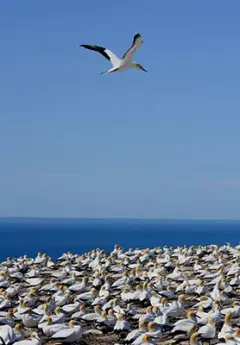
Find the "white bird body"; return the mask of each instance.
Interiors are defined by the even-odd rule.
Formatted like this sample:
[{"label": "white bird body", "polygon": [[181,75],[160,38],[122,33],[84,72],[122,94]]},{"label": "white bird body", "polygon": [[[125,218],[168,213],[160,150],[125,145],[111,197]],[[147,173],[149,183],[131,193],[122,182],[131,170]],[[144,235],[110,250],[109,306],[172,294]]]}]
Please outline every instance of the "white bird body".
[{"label": "white bird body", "polygon": [[134,62],[132,60],[133,55],[138,47],[143,43],[141,35],[139,33],[134,36],[132,45],[131,46],[125,53],[121,59],[117,56],[110,50],[106,48],[94,45],[85,45],[87,44],[79,45],[87,49],[96,51],[101,54],[112,63],[113,67],[106,72],[104,72],[101,74],[108,73],[117,72],[121,72],[126,70],[129,69],[133,69],[135,68],[140,69],[146,72],[146,71],[141,65]]},{"label": "white bird body", "polygon": [[53,324],[49,325],[44,325],[42,328],[43,333],[48,337],[50,337],[57,333],[58,332],[62,330],[68,329],[68,326],[64,324]]},{"label": "white bird body", "polygon": [[215,321],[214,319],[209,318],[208,323],[205,325],[199,328],[198,332],[197,332],[200,336],[202,338],[211,338],[211,339],[215,337],[216,332]]},{"label": "white bird body", "polygon": [[12,327],[8,325],[2,325],[4,326],[0,326],[0,337],[5,341],[3,342],[7,345],[13,341],[14,341],[14,333]]},{"label": "white bird body", "polygon": [[75,325],[72,327],[68,327],[67,329],[63,329],[54,334],[51,338],[52,339],[57,339],[63,343],[72,343],[76,342],[80,340],[82,336],[82,327],[79,325]]},{"label": "white bird body", "polygon": [[14,345],[41,345],[41,344],[40,340],[36,337],[36,338],[21,340],[14,343]]}]

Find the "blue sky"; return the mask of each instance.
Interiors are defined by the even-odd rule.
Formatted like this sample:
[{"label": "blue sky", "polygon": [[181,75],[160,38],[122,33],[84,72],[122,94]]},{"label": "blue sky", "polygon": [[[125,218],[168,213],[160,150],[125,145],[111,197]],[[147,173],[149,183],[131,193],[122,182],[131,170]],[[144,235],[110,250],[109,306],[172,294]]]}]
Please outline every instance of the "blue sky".
[{"label": "blue sky", "polygon": [[[61,0],[49,1],[16,0],[0,2],[1,21],[0,88],[1,99],[0,106],[0,216],[95,217],[213,218],[240,219],[240,161],[239,157],[240,137],[240,44],[239,1],[148,1],[128,1],[126,6],[119,7],[119,3],[111,0],[65,1]],[[107,60],[95,53],[79,47],[83,43],[104,45],[121,56],[131,43],[133,34],[141,32],[144,42],[134,58],[145,67],[148,73],[135,70],[108,75],[99,75],[110,66]]]}]

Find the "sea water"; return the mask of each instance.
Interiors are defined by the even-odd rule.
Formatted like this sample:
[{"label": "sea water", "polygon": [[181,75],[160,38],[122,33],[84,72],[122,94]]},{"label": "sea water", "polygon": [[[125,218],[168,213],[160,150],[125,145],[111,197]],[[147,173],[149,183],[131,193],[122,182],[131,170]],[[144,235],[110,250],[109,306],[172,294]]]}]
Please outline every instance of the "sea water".
[{"label": "sea water", "polygon": [[38,252],[45,252],[54,259],[58,257],[63,253],[69,251],[80,254],[98,248],[110,251],[113,249],[114,244],[118,244],[125,249],[132,248],[143,248],[169,245],[175,247],[181,245],[198,245],[217,244],[221,245],[227,243],[237,245],[240,240],[240,221],[208,220],[149,220],[127,219],[51,219],[23,218],[19,219],[15,218],[0,218],[0,261],[4,260],[7,256],[16,257],[26,254],[32,257],[36,256]]}]

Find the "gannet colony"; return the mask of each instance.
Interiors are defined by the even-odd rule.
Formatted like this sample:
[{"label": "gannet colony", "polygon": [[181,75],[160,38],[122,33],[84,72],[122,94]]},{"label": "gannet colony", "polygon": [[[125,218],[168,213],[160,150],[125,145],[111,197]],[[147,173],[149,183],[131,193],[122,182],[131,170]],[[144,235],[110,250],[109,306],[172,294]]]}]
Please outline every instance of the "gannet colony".
[{"label": "gannet colony", "polygon": [[75,255],[70,252],[64,254],[54,262],[48,255],[39,253],[34,259],[26,256],[16,258],[8,258],[0,264],[0,344],[7,345],[12,344],[23,345],[58,344],[64,343],[84,345],[89,344],[131,344],[135,345],[170,344],[217,344],[240,345],[240,245],[234,247],[229,244],[221,246],[214,245],[182,247],[174,248],[165,246],[161,248],[129,250],[125,251],[116,244],[112,252],[108,253],[98,249],[82,255]]}]

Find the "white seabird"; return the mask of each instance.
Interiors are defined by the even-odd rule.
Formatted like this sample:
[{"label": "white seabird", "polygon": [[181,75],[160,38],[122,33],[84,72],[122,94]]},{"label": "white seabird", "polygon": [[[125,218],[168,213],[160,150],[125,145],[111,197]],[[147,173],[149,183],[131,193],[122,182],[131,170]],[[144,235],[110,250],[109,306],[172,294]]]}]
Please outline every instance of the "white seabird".
[{"label": "white seabird", "polygon": [[105,72],[102,72],[101,74],[124,71],[124,70],[136,68],[144,71],[147,72],[143,67],[141,64],[133,62],[132,59],[133,55],[138,47],[143,43],[142,36],[138,33],[134,35],[133,41],[131,47],[125,52],[121,59],[115,55],[112,51],[106,48],[100,46],[94,45],[81,44],[80,46],[84,47],[84,48],[98,52],[111,62],[113,66],[112,68]]}]

